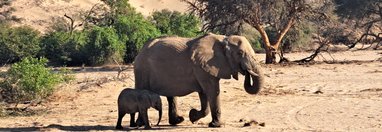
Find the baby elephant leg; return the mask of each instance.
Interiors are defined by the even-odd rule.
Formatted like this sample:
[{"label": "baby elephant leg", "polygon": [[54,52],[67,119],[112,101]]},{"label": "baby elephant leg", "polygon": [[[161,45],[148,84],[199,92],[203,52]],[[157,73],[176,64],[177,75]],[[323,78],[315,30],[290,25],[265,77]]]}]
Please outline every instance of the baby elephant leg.
[{"label": "baby elephant leg", "polygon": [[120,129],[119,130],[123,129],[122,124],[121,126],[122,120],[122,119],[126,113],[119,111],[118,114],[118,119],[116,127],[116,129]]},{"label": "baby elephant leg", "polygon": [[143,110],[140,110],[139,115],[143,118],[141,118],[143,122],[144,126],[145,124],[145,129],[151,129],[150,123],[148,119],[148,116],[147,109]]},{"label": "baby elephant leg", "polygon": [[139,111],[138,113],[138,117],[136,121],[136,126],[139,127],[143,126],[144,124],[141,113]]},{"label": "baby elephant leg", "polygon": [[130,113],[130,127],[137,127],[137,123],[135,121],[135,113]]}]

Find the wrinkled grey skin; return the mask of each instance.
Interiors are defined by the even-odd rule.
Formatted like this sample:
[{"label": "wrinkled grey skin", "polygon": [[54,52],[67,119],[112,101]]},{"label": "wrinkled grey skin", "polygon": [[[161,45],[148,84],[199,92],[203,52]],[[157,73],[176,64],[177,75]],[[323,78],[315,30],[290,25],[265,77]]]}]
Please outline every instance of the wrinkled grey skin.
[{"label": "wrinkled grey skin", "polygon": [[[133,127],[145,125],[145,129],[150,129],[150,123],[149,123],[147,110],[151,107],[159,111],[159,117],[157,125],[159,125],[162,115],[162,105],[160,97],[158,94],[151,92],[147,90],[137,89],[125,88],[127,89],[122,90],[118,98],[118,119],[116,127],[116,129],[124,129],[121,125],[122,119],[126,113],[129,113],[131,118],[130,119],[130,127]],[[138,112],[139,114],[140,121],[135,122],[135,113]]]},{"label": "wrinkled grey skin", "polygon": [[197,38],[163,37],[152,40],[146,43],[136,58],[134,62],[135,85],[136,89],[146,89],[167,97],[169,108],[169,124],[174,125],[184,122],[184,118],[178,115],[177,112],[175,96],[184,96],[194,92],[198,92],[201,104],[201,110],[192,109],[189,113],[190,122],[194,122],[208,115],[211,110],[212,120],[208,127],[220,127],[220,117],[221,113],[220,104],[220,88],[219,83],[220,79],[229,79],[232,77],[238,80],[238,73],[245,75],[244,86],[246,92],[250,94],[254,94],[258,93],[263,84],[263,76],[254,58],[255,54],[250,44],[246,38],[241,36],[225,36],[210,33]]}]

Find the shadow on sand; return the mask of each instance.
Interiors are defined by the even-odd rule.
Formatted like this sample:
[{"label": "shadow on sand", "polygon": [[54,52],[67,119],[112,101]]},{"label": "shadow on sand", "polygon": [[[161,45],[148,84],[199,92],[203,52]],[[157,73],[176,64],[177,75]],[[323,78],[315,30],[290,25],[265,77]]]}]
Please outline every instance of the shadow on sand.
[{"label": "shadow on sand", "polygon": [[[6,128],[0,128],[0,131],[39,131],[48,129],[56,129],[64,131],[97,131],[116,130],[115,127],[116,126],[104,126],[100,125],[90,126],[65,126],[57,124],[53,124],[43,127],[24,127]],[[151,130],[166,130],[179,128],[183,128],[185,126],[176,126],[164,125],[160,125],[158,126],[152,126],[152,129],[148,129]],[[124,127],[123,131],[139,131],[144,130],[143,127],[142,127],[138,129],[134,128],[130,128]]]}]

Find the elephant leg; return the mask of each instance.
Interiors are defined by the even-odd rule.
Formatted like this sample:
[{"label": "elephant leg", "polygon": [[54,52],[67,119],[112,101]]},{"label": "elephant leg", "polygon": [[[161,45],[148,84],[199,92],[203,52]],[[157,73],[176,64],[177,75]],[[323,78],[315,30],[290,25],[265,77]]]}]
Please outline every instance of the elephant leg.
[{"label": "elephant leg", "polygon": [[209,102],[211,111],[212,118],[212,122],[209,123],[209,127],[220,127],[221,125],[220,121],[221,113],[220,104],[219,91],[211,93],[208,97]]},{"label": "elephant leg", "polygon": [[[130,116],[130,127],[137,127],[137,123],[135,121],[135,113],[131,113]],[[138,120],[138,119],[137,118],[137,120]]]},{"label": "elephant leg", "polygon": [[208,115],[210,111],[209,110],[208,105],[208,101],[207,97],[205,93],[200,92],[198,93],[201,104],[201,109],[202,110],[198,111],[195,109],[191,109],[191,111],[189,113],[189,117],[191,122],[193,123],[202,118]]},{"label": "elephant leg", "polygon": [[176,102],[176,98],[174,97],[168,96],[167,99],[169,107],[169,111],[168,113],[169,119],[169,123],[172,125],[176,125],[184,121],[184,118],[178,115],[177,113]]},{"label": "elephant leg", "polygon": [[116,129],[121,129],[119,130],[123,129],[122,124],[121,126],[122,120],[122,119],[126,113],[119,111],[118,114],[118,118],[117,122]]}]

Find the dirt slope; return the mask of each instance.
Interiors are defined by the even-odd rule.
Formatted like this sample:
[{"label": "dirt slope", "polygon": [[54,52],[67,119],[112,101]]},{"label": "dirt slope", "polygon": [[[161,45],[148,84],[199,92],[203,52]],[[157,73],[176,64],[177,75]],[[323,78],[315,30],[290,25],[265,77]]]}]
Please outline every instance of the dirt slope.
[{"label": "dirt slope", "polygon": [[142,14],[146,16],[150,15],[150,13],[156,10],[160,10],[165,9],[177,11],[184,12],[187,10],[187,4],[178,0],[129,0],[130,4],[134,6],[137,10],[138,11],[142,13]]},{"label": "dirt slope", "polygon": [[[17,17],[22,19],[21,23],[13,23],[17,26],[22,25],[29,25],[42,32],[46,32],[48,27],[52,24],[52,17],[63,17],[64,14],[68,14],[69,16],[73,16],[77,14],[82,11],[90,10],[92,6],[96,4],[100,4],[102,2],[99,0],[14,0],[11,6],[17,10],[12,14]],[[169,9],[169,10],[184,11],[186,10],[186,4],[181,2],[178,0],[129,0],[130,4],[134,7],[140,12],[144,15],[147,16],[152,12],[156,10]]]},{"label": "dirt slope", "polygon": [[[301,65],[285,66],[262,66],[265,76],[265,86],[260,95],[248,95],[243,88],[243,76],[237,81],[232,79],[228,80],[221,80],[222,119],[225,124],[221,129],[206,128],[211,119],[210,114],[193,125],[188,118],[188,113],[191,108],[199,108],[199,99],[196,93],[178,98],[179,113],[187,119],[177,127],[168,126],[167,105],[165,98],[162,98],[164,110],[161,126],[153,126],[153,130],[168,131],[295,131],[382,131],[382,76],[382,62],[375,59],[382,57],[381,51],[348,51],[331,54],[338,60],[377,60],[373,62],[362,63]],[[99,71],[90,69],[76,72],[76,81],[64,87],[52,97],[50,102],[43,104],[48,110],[39,115],[23,117],[9,117],[0,119],[0,131],[19,130],[46,130],[50,131],[63,130],[69,131],[90,130],[113,130],[117,119],[117,107],[116,102],[119,92],[125,87],[132,87],[134,83],[132,69],[123,73],[123,80],[109,81],[114,79],[117,73],[116,71]],[[150,121],[154,124],[158,119],[156,110],[150,109],[149,115]],[[265,127],[257,125],[243,127],[244,123],[251,120],[265,123]],[[303,57],[305,53],[287,54],[292,57]],[[124,128],[128,125],[129,117],[125,117],[123,124]],[[263,60],[264,54],[258,55],[258,60]],[[330,59],[327,55],[323,57]]]}]

